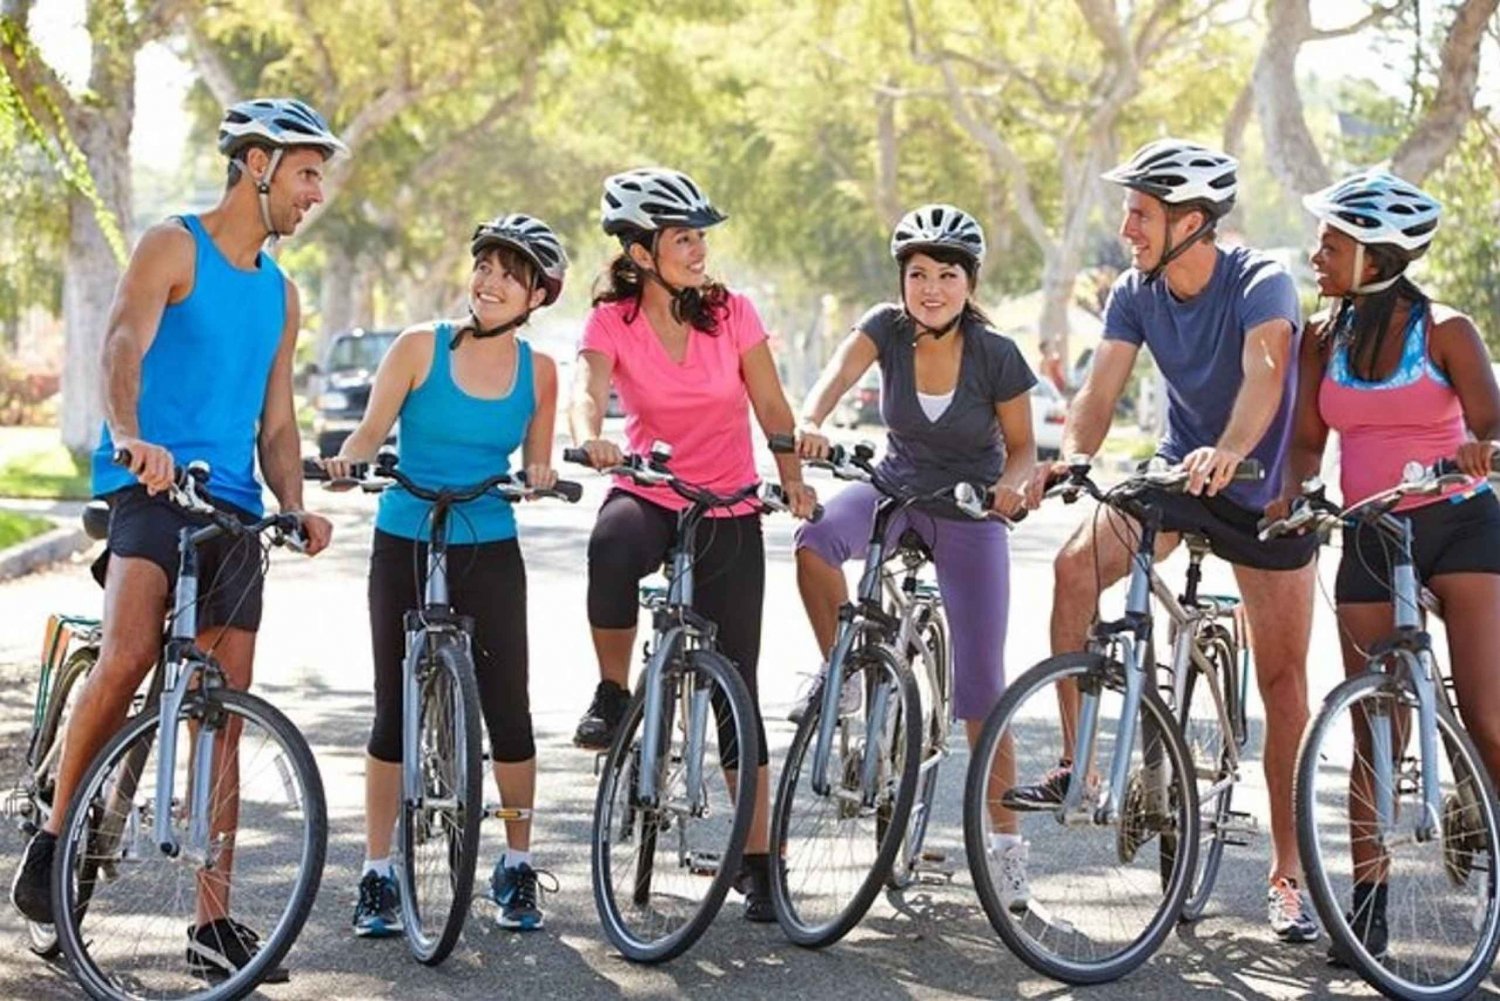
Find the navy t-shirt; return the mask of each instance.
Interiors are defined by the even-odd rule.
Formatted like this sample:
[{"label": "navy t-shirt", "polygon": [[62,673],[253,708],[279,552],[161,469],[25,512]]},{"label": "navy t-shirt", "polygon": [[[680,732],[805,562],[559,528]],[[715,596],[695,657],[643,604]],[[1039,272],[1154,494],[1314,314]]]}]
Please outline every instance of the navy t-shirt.
[{"label": "navy t-shirt", "polygon": [[933,493],[963,481],[987,485],[995,483],[1005,464],[1005,449],[995,406],[1028,391],[1037,381],[1014,342],[981,322],[970,320],[962,325],[963,343],[959,374],[952,400],[936,421],[930,420],[918,402],[915,374],[914,323],[899,304],[887,303],[872,307],[856,325],[877,347],[882,377],[881,415],[889,431],[886,456],[879,466],[882,473],[913,492]]},{"label": "navy t-shirt", "polygon": [[1280,493],[1283,458],[1289,444],[1296,391],[1298,344],[1301,332],[1300,309],[1293,280],[1277,262],[1247,248],[1220,249],[1209,285],[1190,299],[1182,302],[1170,293],[1165,277],[1146,286],[1139,271],[1130,268],[1115,282],[1105,309],[1104,338],[1148,347],[1165,380],[1168,398],[1166,431],[1157,451],[1174,463],[1196,448],[1215,445],[1226,428],[1244,378],[1242,360],[1247,331],[1266,322],[1282,318],[1290,324],[1292,338],[1280,407],[1263,437],[1250,454],[1265,466],[1266,478],[1257,482],[1231,484],[1223,494],[1243,507],[1259,511]]}]

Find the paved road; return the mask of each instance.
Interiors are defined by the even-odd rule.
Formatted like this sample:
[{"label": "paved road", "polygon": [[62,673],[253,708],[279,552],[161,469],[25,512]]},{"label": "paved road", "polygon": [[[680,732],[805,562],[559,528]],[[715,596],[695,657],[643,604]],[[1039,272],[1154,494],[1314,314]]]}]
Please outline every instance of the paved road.
[{"label": "paved road", "polygon": [[[1298,948],[1276,944],[1264,925],[1265,836],[1249,849],[1231,849],[1208,917],[1174,935],[1151,962],[1124,982],[1077,992],[1035,975],[1006,951],[981,915],[963,867],[951,884],[919,887],[901,897],[881,898],[860,927],[837,947],[815,953],[791,947],[774,926],[751,926],[740,920],[735,898],[697,948],[665,968],[635,968],[610,951],[598,928],[589,888],[586,840],[594,788],[593,759],[567,742],[596,680],[585,623],[583,558],[588,531],[604,486],[595,479],[579,507],[533,504],[522,513],[523,543],[530,573],[533,692],[542,773],[536,846],[540,864],[557,874],[562,891],[546,900],[547,930],[521,937],[495,929],[490,905],[478,902],[456,954],[438,971],[410,962],[401,943],[356,941],[347,933],[362,845],[361,795],[362,751],[370,710],[370,675],[363,577],[373,503],[360,496],[325,497],[339,534],[333,550],[313,561],[277,554],[268,591],[257,686],[290,713],[315,747],[330,801],[330,857],[317,907],[292,955],[293,981],[260,994],[271,999],[395,998],[476,999],[509,995],[566,999],[675,997],[748,999],[772,996],[891,998],[1059,998],[1372,996],[1366,987],[1325,967],[1322,945]],[[100,598],[80,563],[0,586],[0,778],[14,774],[29,713],[34,657],[42,622],[50,610],[96,611]],[[779,722],[812,658],[812,641],[795,594],[788,522],[773,518],[766,523],[770,567],[762,677],[773,756],[777,765],[791,736],[791,725]],[[1009,660],[1013,673],[1044,655],[1051,594],[1049,558],[1082,510],[1058,507],[1037,513],[1013,538],[1015,595]],[[0,998],[54,999],[77,996],[63,969],[36,961],[24,950],[20,925],[8,907],[0,908]],[[962,841],[959,787],[967,760],[961,753],[945,766],[932,842],[960,856]],[[1340,674],[1329,611],[1321,607],[1313,657],[1312,690],[1319,697]],[[1263,786],[1253,762],[1243,794],[1244,807],[1265,817]],[[0,878],[9,879],[21,839],[0,831]],[[483,866],[491,864],[502,846],[499,829],[487,830]],[[1228,571],[1214,566],[1209,582],[1224,581]]]}]

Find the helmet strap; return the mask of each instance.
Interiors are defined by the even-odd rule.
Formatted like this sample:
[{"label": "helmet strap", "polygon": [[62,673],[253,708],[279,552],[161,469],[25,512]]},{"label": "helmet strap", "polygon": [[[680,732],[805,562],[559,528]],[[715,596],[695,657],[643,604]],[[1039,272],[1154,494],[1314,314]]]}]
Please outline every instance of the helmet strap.
[{"label": "helmet strap", "polygon": [[469,314],[469,322],[458,329],[449,343],[449,349],[454,350],[459,346],[465,334],[470,333],[478,340],[501,336],[518,328],[526,323],[531,313],[529,309],[511,320],[491,328],[483,328],[472,308]]},{"label": "helmet strap", "polygon": [[1359,281],[1363,272],[1365,260],[1364,245],[1356,240],[1350,289],[1350,295],[1366,295],[1381,292],[1393,286],[1404,275],[1404,268],[1400,270],[1394,275],[1386,279],[1361,285]]},{"label": "helmet strap", "polygon": [[263,224],[273,244],[283,235],[276,228],[272,220],[269,197],[272,180],[284,154],[286,148],[279,146],[272,150],[267,169],[256,182],[257,195]]},{"label": "helmet strap", "polygon": [[[1204,211],[1205,221],[1185,239],[1181,243],[1174,246],[1171,235],[1171,221],[1169,216],[1165,230],[1163,251],[1157,263],[1143,275],[1143,284],[1149,285],[1162,276],[1169,265],[1196,244],[1201,237],[1213,227],[1215,220],[1208,218]],[[1171,209],[1168,204],[1163,202],[1164,208]]]}]

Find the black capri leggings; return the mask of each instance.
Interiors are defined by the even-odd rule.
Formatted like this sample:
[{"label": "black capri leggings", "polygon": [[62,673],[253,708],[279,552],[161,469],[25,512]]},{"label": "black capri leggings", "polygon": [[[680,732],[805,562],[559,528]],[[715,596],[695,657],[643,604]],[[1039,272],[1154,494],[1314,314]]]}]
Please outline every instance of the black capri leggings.
[{"label": "black capri leggings", "polygon": [[[695,538],[694,590],[696,610],[718,626],[719,650],[735,663],[751,696],[762,765],[768,762],[765,734],[759,707],[757,676],[765,579],[764,547],[759,514],[702,519]],[[606,629],[634,628],[639,620],[638,587],[641,579],[661,567],[675,539],[677,513],[625,491],[613,490],[602,505],[589,544],[588,618],[592,627]],[[737,765],[737,751],[724,708],[716,705],[725,767]]]},{"label": "black capri leggings", "polygon": [[[453,545],[448,548],[449,592],[453,609],[474,619],[473,654],[481,706],[495,762],[515,763],[533,759],[535,748],[529,706],[525,568],[516,538],[474,545]],[[404,613],[421,607],[417,576],[425,574],[428,545],[376,530],[372,549],[368,589],[374,668],[375,715],[367,750],[375,759],[393,763],[401,761],[403,659],[405,654]]]}]

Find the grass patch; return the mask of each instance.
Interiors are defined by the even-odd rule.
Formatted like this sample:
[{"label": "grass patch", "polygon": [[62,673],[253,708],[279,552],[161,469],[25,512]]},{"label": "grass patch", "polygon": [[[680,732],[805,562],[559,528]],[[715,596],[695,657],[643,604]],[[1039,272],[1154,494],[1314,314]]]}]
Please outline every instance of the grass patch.
[{"label": "grass patch", "polygon": [[0,550],[4,549],[42,534],[52,529],[54,525],[48,520],[14,512],[0,511]]},{"label": "grass patch", "polygon": [[91,497],[91,477],[87,465],[77,463],[69,452],[59,444],[51,448],[17,455],[0,464],[0,496],[26,498],[85,499]]}]

